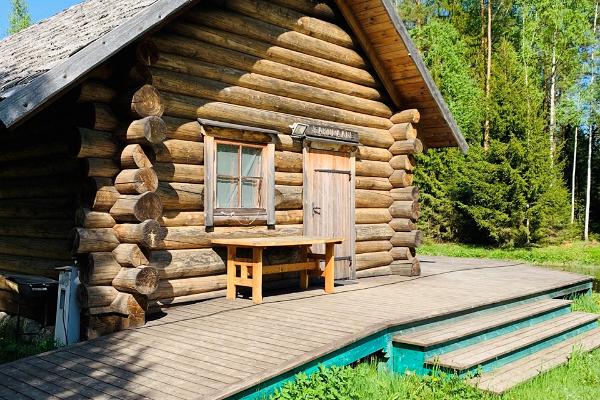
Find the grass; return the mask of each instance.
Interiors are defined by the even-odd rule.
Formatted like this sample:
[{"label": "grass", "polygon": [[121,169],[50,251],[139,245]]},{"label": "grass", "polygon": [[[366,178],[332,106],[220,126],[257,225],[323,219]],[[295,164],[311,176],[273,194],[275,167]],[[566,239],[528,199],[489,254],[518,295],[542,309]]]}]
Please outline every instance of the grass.
[{"label": "grass", "polygon": [[15,325],[13,321],[9,322],[0,322],[0,364],[13,361],[17,359],[45,352],[56,348],[56,344],[53,338],[46,335],[38,335],[20,338],[18,344],[15,335]]},{"label": "grass", "polygon": [[494,248],[452,243],[428,243],[419,247],[419,254],[426,255],[496,259],[520,261],[536,265],[552,267],[593,276],[600,280],[600,243],[569,242],[561,245],[553,245],[542,247],[512,248]]},{"label": "grass", "polygon": [[[593,400],[600,398],[600,349],[589,353],[574,353],[568,363],[541,375],[530,381],[516,387],[500,396],[481,391],[469,385],[458,376],[436,373],[430,376],[418,376],[414,374],[393,374],[384,369],[378,368],[376,362],[360,363],[352,367],[334,367],[328,368],[320,367],[319,371],[309,376],[302,374],[297,375],[295,381],[289,382],[274,394],[268,400],[352,400],[366,399],[373,400],[564,400],[568,399]],[[575,299],[572,305],[573,310],[600,314],[600,293],[595,293],[590,296],[581,296]]]},{"label": "grass", "polygon": [[374,363],[363,363],[353,367],[341,367],[323,368],[309,377],[303,374],[298,375],[296,381],[288,383],[279,391],[269,397],[269,400],[360,400],[364,399],[375,400],[564,400],[568,399],[585,400],[598,400],[600,391],[600,349],[590,353],[575,353],[569,362],[513,389],[500,396],[481,391],[467,384],[464,380],[453,375],[435,374],[431,376],[417,376],[413,374],[394,374],[378,369]]}]

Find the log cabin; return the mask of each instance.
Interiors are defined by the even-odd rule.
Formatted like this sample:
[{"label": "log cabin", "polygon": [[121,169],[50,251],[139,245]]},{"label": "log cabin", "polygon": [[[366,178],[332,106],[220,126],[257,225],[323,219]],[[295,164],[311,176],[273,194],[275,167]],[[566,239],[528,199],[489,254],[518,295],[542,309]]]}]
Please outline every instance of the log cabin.
[{"label": "log cabin", "polygon": [[[384,274],[416,276],[421,272],[416,251],[422,235],[417,229],[419,190],[413,185],[414,155],[431,148],[454,147],[467,151],[466,143],[398,15],[393,0],[206,0],[89,0],[0,41],[0,274],[21,274],[57,278],[57,267],[77,265],[81,283],[82,331],[88,338],[144,324],[148,315],[169,305],[200,301],[225,295],[226,280],[223,250],[211,243],[216,238],[300,236],[343,236],[344,242],[336,247],[335,278],[340,283]],[[292,272],[266,276],[264,286],[276,289],[297,285]],[[272,250],[265,257],[265,263],[297,257],[296,252]],[[10,301],[1,301],[0,306],[8,309]]]}]

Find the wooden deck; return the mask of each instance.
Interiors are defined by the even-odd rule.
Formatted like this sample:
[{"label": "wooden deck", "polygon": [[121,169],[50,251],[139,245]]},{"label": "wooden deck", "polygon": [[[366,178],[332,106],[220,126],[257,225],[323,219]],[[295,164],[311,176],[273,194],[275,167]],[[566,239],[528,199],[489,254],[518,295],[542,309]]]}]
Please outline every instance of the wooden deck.
[{"label": "wooden deck", "polygon": [[153,399],[224,399],[332,353],[378,332],[401,325],[405,326],[436,318],[444,318],[499,303],[552,293],[565,293],[588,286],[591,279],[579,275],[536,268],[512,262],[423,257],[421,277],[409,278],[392,276],[364,279],[357,284],[336,288],[337,294],[325,295],[320,287],[308,291],[266,296],[262,305],[253,305],[250,300],[217,299],[172,308],[163,316],[138,329],[126,331],[52,352],[0,366],[0,399],[78,399],[82,398]]}]

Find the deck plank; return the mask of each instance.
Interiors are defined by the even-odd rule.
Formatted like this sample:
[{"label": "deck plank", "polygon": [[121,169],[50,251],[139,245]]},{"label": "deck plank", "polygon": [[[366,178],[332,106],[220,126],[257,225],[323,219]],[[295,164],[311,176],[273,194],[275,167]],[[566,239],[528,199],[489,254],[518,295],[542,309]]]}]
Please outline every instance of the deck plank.
[{"label": "deck plank", "polygon": [[[336,288],[336,294],[324,295],[321,287],[266,296],[262,305],[253,305],[249,299],[228,300],[221,298],[169,307],[144,327],[123,331],[103,338],[23,360],[0,367],[0,397],[36,399],[66,398],[76,393],[78,398],[129,400],[143,398],[160,400],[201,398],[222,399],[389,327],[469,312],[492,305],[501,304],[588,282],[589,278],[574,274],[536,268],[519,263],[500,261],[457,259],[442,257],[422,257],[422,276],[414,278],[388,276],[361,279],[358,284]],[[427,340],[438,340],[451,334],[443,329],[429,336]],[[456,322],[462,330],[472,328],[472,322]],[[34,379],[26,383],[14,378],[15,373],[23,380],[26,376]]]}]

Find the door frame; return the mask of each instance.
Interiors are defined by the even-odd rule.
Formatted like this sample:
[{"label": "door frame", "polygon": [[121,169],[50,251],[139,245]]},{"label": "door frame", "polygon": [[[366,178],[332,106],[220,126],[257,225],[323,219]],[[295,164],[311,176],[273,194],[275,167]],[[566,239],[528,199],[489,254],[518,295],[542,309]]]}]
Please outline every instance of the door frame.
[{"label": "door frame", "polygon": [[356,162],[355,155],[357,148],[354,146],[342,143],[325,142],[304,140],[303,145],[303,231],[306,236],[307,230],[306,218],[312,210],[310,203],[311,195],[312,195],[310,182],[312,182],[307,166],[309,165],[308,160],[309,154],[311,150],[315,150],[328,151],[345,155],[349,158],[349,166],[351,174],[350,181],[350,207],[351,211],[350,222],[350,239],[351,243],[350,246],[351,258],[350,277],[343,279],[356,280],[356,233],[355,210],[355,191],[356,177],[355,168]]}]

